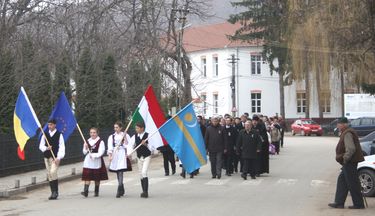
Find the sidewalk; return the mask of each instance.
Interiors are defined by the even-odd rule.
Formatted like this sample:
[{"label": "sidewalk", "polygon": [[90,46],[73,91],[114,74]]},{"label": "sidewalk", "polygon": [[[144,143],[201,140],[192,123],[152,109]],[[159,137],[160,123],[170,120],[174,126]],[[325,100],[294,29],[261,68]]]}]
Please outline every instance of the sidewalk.
[{"label": "sidewalk", "polygon": [[[49,183],[47,180],[47,176],[46,169],[39,170],[13,175],[0,178],[0,198],[8,197],[16,195],[30,191],[42,187],[49,185]],[[83,161],[75,163],[66,165],[60,166],[58,172],[58,178],[59,182],[64,182],[76,179],[81,178]],[[104,157],[104,161],[108,169],[108,157]],[[153,157],[157,157],[160,153],[152,154]],[[133,167],[135,167],[135,159],[132,160]],[[16,187],[16,181],[19,181],[19,187]],[[34,184],[32,179],[35,178]]]}]

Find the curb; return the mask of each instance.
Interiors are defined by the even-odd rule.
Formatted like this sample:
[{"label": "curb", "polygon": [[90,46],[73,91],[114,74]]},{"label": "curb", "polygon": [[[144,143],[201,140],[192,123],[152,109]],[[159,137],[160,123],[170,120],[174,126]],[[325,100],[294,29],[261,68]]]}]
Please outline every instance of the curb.
[{"label": "curb", "polygon": [[[44,187],[49,185],[49,181],[45,180],[46,181],[39,182],[35,184],[33,184],[25,185],[19,188],[12,188],[4,191],[0,191],[0,198],[9,198],[9,197],[21,194],[34,190]],[[58,178],[59,183],[71,181],[82,177],[82,172],[80,172],[72,175],[65,176]],[[131,161],[132,167],[134,167],[133,165],[136,164],[136,159],[132,159]],[[159,153],[151,155],[153,159],[154,158],[157,157],[161,154]]]},{"label": "curb", "polygon": [[[15,188],[9,189],[5,191],[0,191],[0,198],[9,198],[9,197],[21,194],[34,190],[44,187],[49,185],[49,181],[45,180],[46,181],[38,182],[40,183],[26,185],[19,188]],[[58,179],[60,183],[61,182],[65,182],[77,179],[81,177],[82,173],[77,173],[74,175],[64,176]]]}]

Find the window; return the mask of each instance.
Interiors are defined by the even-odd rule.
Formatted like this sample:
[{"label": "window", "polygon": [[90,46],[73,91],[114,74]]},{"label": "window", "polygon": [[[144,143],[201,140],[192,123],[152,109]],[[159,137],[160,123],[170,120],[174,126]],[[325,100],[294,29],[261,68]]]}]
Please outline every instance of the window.
[{"label": "window", "polygon": [[323,110],[323,112],[328,113],[332,112],[331,111],[331,96],[329,92],[325,92],[321,94],[321,103]]},{"label": "window", "polygon": [[215,56],[213,58],[213,76],[216,77],[218,76],[218,58],[219,57]]},{"label": "window", "polygon": [[205,94],[203,94],[202,93],[201,98],[203,102],[203,114],[206,114],[207,112],[207,104],[206,100],[207,98]]},{"label": "window", "polygon": [[201,57],[201,73],[205,78],[207,76],[207,72],[206,61],[206,57]]},{"label": "window", "polygon": [[251,74],[253,75],[257,75],[261,74],[261,66],[262,60],[261,55],[253,55],[252,53],[251,58]]},{"label": "window", "polygon": [[261,93],[251,93],[251,105],[252,113],[261,113]]},{"label": "window", "polygon": [[363,118],[361,121],[361,125],[367,125],[365,126],[372,125],[373,125],[373,119],[369,118]]},{"label": "window", "polygon": [[297,92],[297,113],[305,113],[306,111],[306,93],[302,92]]},{"label": "window", "polygon": [[218,114],[218,95],[219,94],[215,93],[213,95],[213,112],[214,114]]},{"label": "window", "polygon": [[351,126],[359,126],[360,124],[360,120],[362,119],[356,119],[351,121],[350,122]]}]

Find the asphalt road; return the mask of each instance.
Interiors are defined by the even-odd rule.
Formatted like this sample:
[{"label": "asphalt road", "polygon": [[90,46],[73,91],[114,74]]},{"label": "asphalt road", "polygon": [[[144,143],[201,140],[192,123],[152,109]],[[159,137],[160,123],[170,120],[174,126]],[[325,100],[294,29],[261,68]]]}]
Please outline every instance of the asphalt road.
[{"label": "asphalt road", "polygon": [[[21,215],[70,215],[152,215],[174,216],[187,215],[227,215],[268,215],[351,215],[373,215],[375,204],[375,198],[367,198],[370,208],[363,210],[331,209],[326,205],[333,200],[339,166],[334,160],[334,149],[338,138],[332,137],[287,137],[285,147],[281,149],[281,154],[270,158],[270,174],[261,176],[255,180],[243,180],[238,173],[231,177],[223,176],[221,180],[211,179],[209,164],[203,167],[200,174],[194,179],[183,179],[178,175],[164,177],[161,157],[153,158],[150,174],[150,180],[149,199],[141,199],[139,196],[141,189],[137,171],[125,174],[125,182],[126,194],[124,198],[115,199],[117,184],[115,175],[110,174],[110,180],[102,183],[100,197],[93,197],[93,186],[91,186],[89,197],[85,198],[80,195],[84,185],[80,180],[76,180],[61,184],[59,201],[48,201],[49,188],[44,188],[10,199],[0,200],[0,215],[16,216]],[[349,196],[346,205],[352,205],[351,199]]]}]

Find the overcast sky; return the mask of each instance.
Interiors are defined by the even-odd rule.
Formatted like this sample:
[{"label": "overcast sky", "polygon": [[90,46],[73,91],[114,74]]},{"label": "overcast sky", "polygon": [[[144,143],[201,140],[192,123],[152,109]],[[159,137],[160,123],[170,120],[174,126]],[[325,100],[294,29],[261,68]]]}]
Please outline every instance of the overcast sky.
[{"label": "overcast sky", "polygon": [[234,14],[239,12],[240,10],[233,7],[230,3],[232,1],[237,1],[235,0],[207,0],[211,5],[211,9],[210,14],[214,15],[206,20],[201,20],[196,17],[190,16],[188,16],[188,23],[190,23],[195,26],[196,25],[203,25],[217,23],[224,22],[228,19],[230,14]]}]

